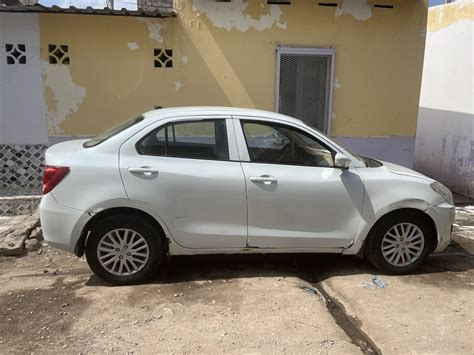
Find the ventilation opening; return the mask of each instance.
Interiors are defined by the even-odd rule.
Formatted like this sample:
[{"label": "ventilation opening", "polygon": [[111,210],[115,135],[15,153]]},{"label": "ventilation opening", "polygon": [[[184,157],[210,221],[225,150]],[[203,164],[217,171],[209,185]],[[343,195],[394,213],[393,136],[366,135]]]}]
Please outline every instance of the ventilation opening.
[{"label": "ventilation opening", "polygon": [[321,2],[317,5],[324,7],[337,7],[337,3],[330,3],[329,2],[325,3],[327,2],[323,3]]},{"label": "ventilation opening", "polygon": [[52,64],[64,64],[68,65],[70,64],[70,60],[68,50],[69,49],[68,45],[63,45],[49,44],[48,47],[48,55],[49,63]]},{"label": "ventilation opening", "polygon": [[24,44],[5,44],[5,47],[7,64],[26,64],[26,45]]},{"label": "ventilation opening", "polygon": [[394,7],[393,5],[377,4],[372,5],[375,7],[373,8],[380,8],[393,9]]},{"label": "ventilation opening", "polygon": [[156,68],[160,68],[164,67],[167,68],[171,68],[173,67],[172,54],[172,49],[165,49],[155,48],[154,51],[154,67]]},{"label": "ventilation opening", "polygon": [[267,3],[267,4],[271,4],[286,5],[291,5],[291,1],[284,1],[272,0],[268,0]]}]

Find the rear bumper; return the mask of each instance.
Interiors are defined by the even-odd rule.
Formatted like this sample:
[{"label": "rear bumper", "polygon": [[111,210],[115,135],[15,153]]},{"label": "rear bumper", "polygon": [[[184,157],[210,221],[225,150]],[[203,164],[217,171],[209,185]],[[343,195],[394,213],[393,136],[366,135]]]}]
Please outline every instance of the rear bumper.
[{"label": "rear bumper", "polygon": [[83,229],[90,217],[86,212],[61,205],[56,201],[51,193],[49,193],[43,196],[39,207],[39,211],[44,240],[50,245],[58,249],[64,250],[69,252],[74,253],[76,244],[80,237]]},{"label": "rear bumper", "polygon": [[427,209],[426,213],[432,218],[436,225],[438,242],[434,252],[440,252],[444,250],[450,242],[451,238],[452,225],[454,221],[455,215],[455,207],[444,201],[440,203]]}]

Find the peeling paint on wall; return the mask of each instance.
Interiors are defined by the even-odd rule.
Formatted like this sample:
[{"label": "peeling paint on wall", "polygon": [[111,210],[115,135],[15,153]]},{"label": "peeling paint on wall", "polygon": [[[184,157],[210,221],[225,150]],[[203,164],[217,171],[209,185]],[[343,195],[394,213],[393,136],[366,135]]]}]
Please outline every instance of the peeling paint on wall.
[{"label": "peeling paint on wall", "polygon": [[176,81],[174,82],[175,86],[175,91],[178,92],[180,91],[182,87],[182,83],[180,81]]},{"label": "peeling paint on wall", "polygon": [[339,78],[336,77],[334,81],[334,89],[339,89],[341,86],[339,79]]},{"label": "peeling paint on wall", "polygon": [[134,50],[139,49],[139,47],[137,43],[135,42],[128,42],[127,45],[130,50]]},{"label": "peeling paint on wall", "polygon": [[344,0],[341,6],[336,9],[335,17],[341,16],[347,14],[351,15],[358,20],[366,20],[372,17],[372,10],[370,5],[368,5],[366,0]]},{"label": "peeling paint on wall", "polygon": [[[67,43],[76,54],[71,58],[70,73],[75,84],[87,88],[87,94],[77,111],[72,113],[60,124],[62,135],[77,136],[93,135],[119,122],[149,109],[154,105],[170,106],[193,105],[239,106],[275,110],[275,77],[276,69],[275,50],[278,45],[309,47],[330,46],[336,48],[336,75],[343,84],[333,95],[333,110],[338,114],[331,127],[331,134],[336,137],[353,137],[377,135],[389,136],[394,135],[411,136],[415,134],[418,105],[418,94],[424,43],[419,34],[425,23],[426,3],[422,1],[403,1],[403,6],[396,5],[396,17],[393,11],[380,11],[367,21],[358,21],[351,15],[334,18],[335,8],[320,9],[316,2],[303,0],[293,1],[291,6],[279,6],[282,12],[279,21],[289,24],[285,32],[274,24],[270,29],[259,32],[251,26],[245,34],[233,27],[231,31],[214,26],[205,13],[194,12],[192,0],[177,0],[179,16],[163,19],[150,19],[140,22],[131,17],[120,17],[41,14],[40,47],[45,48],[51,43]],[[153,67],[153,48],[173,49],[173,68],[164,70]],[[248,15],[257,20],[270,12],[271,6],[262,0],[256,1],[245,0],[248,5],[241,17]],[[159,33],[163,43],[149,36],[149,23],[166,25]],[[57,103],[52,89],[45,87],[48,110],[55,112]],[[222,7],[230,7],[243,1],[233,0],[229,3],[216,3]],[[133,51],[126,45],[130,42],[136,42],[140,48]],[[394,56],[393,53],[401,53],[410,47],[410,56]],[[182,84],[180,91],[175,91],[175,83],[178,79]],[[40,58],[48,60],[48,52],[44,50]],[[93,42],[86,34],[97,33]],[[367,50],[378,54],[367,56]],[[100,71],[102,80],[96,80]],[[96,53],[92,57],[86,53]]]},{"label": "peeling paint on wall", "polygon": [[181,61],[185,64],[189,63],[188,62],[188,57],[187,56],[183,56],[181,59]]},{"label": "peeling paint on wall", "polygon": [[245,2],[242,0],[235,0],[231,2],[214,2],[207,0],[193,0],[193,10],[198,11],[203,14],[205,14],[214,26],[219,28],[223,28],[229,31],[234,28],[239,31],[244,32],[252,28],[260,31],[269,29],[273,26],[285,30],[287,26],[286,22],[281,22],[280,20],[283,13],[278,5],[270,5],[268,13],[260,15],[258,19],[253,17],[245,12],[249,5],[249,2]]},{"label": "peeling paint on wall", "polygon": [[149,38],[153,40],[155,40],[160,43],[164,43],[163,35],[164,34],[160,33],[166,29],[166,25],[165,25],[160,22],[155,22],[151,19],[147,18],[136,18],[137,21],[141,23],[145,23],[147,25],[149,33]]},{"label": "peeling paint on wall", "polygon": [[[47,115],[48,128],[51,134],[59,134],[63,133],[60,124],[72,113],[77,112],[79,106],[83,101],[86,95],[86,88],[76,85],[72,79],[69,66],[65,65],[50,65],[47,61],[43,60],[42,63],[42,71],[44,86],[51,91],[53,99],[55,103],[54,107],[48,106]],[[44,96],[48,96],[46,92]]]}]

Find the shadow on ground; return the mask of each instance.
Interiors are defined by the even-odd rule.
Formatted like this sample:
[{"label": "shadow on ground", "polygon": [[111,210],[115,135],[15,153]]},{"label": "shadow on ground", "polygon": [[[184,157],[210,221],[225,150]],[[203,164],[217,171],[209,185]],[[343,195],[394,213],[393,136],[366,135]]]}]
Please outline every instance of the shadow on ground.
[{"label": "shadow on ground", "polygon": [[[308,282],[314,283],[323,281],[331,277],[364,274],[380,275],[380,271],[375,268],[365,260],[355,256],[345,256],[330,254],[250,254],[246,255],[216,255],[184,256],[174,257],[164,265],[162,265],[155,276],[147,284],[167,284],[200,281],[228,280],[238,278],[273,277],[298,277]],[[417,270],[409,276],[428,276],[441,274],[462,273],[474,269],[474,256],[455,241],[443,253],[433,255]],[[86,286],[112,286],[94,275],[87,281]]]}]

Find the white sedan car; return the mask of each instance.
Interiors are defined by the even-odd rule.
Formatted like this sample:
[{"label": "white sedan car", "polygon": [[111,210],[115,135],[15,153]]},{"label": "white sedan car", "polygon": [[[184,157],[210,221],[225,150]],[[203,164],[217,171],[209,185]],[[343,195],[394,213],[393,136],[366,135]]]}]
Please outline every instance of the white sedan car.
[{"label": "white sedan car", "polygon": [[54,145],[46,151],[46,164],[40,214],[45,239],[52,246],[81,255],[85,253],[91,269],[101,278],[115,284],[129,284],[143,281],[154,273],[163,258],[172,255],[258,253],[333,253],[364,256],[385,273],[407,273],[424,261],[430,253],[442,251],[449,244],[454,211],[451,191],[440,183],[407,168],[362,157],[300,121],[280,114],[250,109],[210,107],[186,107],[154,110],[111,129],[90,140],[75,140]]}]

